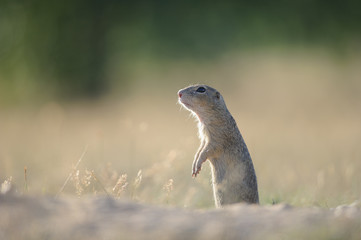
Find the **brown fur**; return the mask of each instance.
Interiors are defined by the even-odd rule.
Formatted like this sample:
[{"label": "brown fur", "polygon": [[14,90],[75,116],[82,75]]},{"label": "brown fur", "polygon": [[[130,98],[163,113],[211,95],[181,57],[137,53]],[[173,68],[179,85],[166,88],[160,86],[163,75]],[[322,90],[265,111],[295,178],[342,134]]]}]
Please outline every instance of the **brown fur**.
[{"label": "brown fur", "polygon": [[[205,85],[194,85],[178,91],[179,101],[187,110],[191,111],[198,120],[199,136],[201,141],[201,145],[195,156],[192,171],[192,176],[196,177],[201,169],[202,163],[209,159],[212,171],[213,189],[216,207],[220,207],[224,205],[240,202],[255,203],[259,202],[256,176],[251,157],[249,153],[246,145],[233,117],[228,110],[220,93],[215,89]],[[205,92],[196,92],[199,87],[204,87]]]}]

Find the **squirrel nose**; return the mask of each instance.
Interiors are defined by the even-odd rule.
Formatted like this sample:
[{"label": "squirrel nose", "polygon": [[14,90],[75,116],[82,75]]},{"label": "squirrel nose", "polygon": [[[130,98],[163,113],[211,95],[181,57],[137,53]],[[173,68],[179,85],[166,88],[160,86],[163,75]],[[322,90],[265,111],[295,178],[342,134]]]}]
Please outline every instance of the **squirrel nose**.
[{"label": "squirrel nose", "polygon": [[180,92],[178,92],[179,99],[180,98],[182,97],[182,93]]}]

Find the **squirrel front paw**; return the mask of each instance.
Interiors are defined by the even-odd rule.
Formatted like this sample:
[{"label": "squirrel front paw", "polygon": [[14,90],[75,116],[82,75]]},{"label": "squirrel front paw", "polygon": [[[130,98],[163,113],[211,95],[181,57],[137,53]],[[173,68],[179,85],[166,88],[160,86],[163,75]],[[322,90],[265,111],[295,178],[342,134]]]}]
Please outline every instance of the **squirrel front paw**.
[{"label": "squirrel front paw", "polygon": [[201,170],[202,165],[203,161],[197,160],[198,161],[194,161],[193,166],[192,173],[192,177],[196,177],[199,173]]},{"label": "squirrel front paw", "polygon": [[196,170],[193,170],[192,175],[193,178],[194,176],[194,179],[201,170],[201,168],[197,168]]},{"label": "squirrel front paw", "polygon": [[207,151],[203,151],[198,155],[197,153],[196,157],[193,162],[192,175],[194,177],[198,176],[197,175],[201,170],[202,165],[207,159]]}]

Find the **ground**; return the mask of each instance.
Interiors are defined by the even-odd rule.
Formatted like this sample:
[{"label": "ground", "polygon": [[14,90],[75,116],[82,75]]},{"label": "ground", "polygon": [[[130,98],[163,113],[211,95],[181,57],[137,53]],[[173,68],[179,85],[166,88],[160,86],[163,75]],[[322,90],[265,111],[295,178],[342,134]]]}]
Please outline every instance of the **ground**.
[{"label": "ground", "polygon": [[359,239],[361,232],[361,212],[359,203],[330,209],[292,207],[285,204],[262,206],[257,205],[237,204],[214,210],[188,210],[171,207],[160,207],[119,200],[107,197],[91,197],[83,199],[79,199],[72,197],[60,197],[62,198],[23,196],[8,194],[0,194],[0,239]]}]

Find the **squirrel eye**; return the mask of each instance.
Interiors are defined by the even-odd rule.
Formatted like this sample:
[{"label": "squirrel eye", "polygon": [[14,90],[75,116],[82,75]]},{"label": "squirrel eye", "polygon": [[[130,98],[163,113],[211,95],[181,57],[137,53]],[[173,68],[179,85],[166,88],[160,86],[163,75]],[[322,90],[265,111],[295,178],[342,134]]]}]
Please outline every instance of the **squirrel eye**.
[{"label": "squirrel eye", "polygon": [[196,92],[203,93],[207,90],[203,87],[199,87],[196,91]]}]

